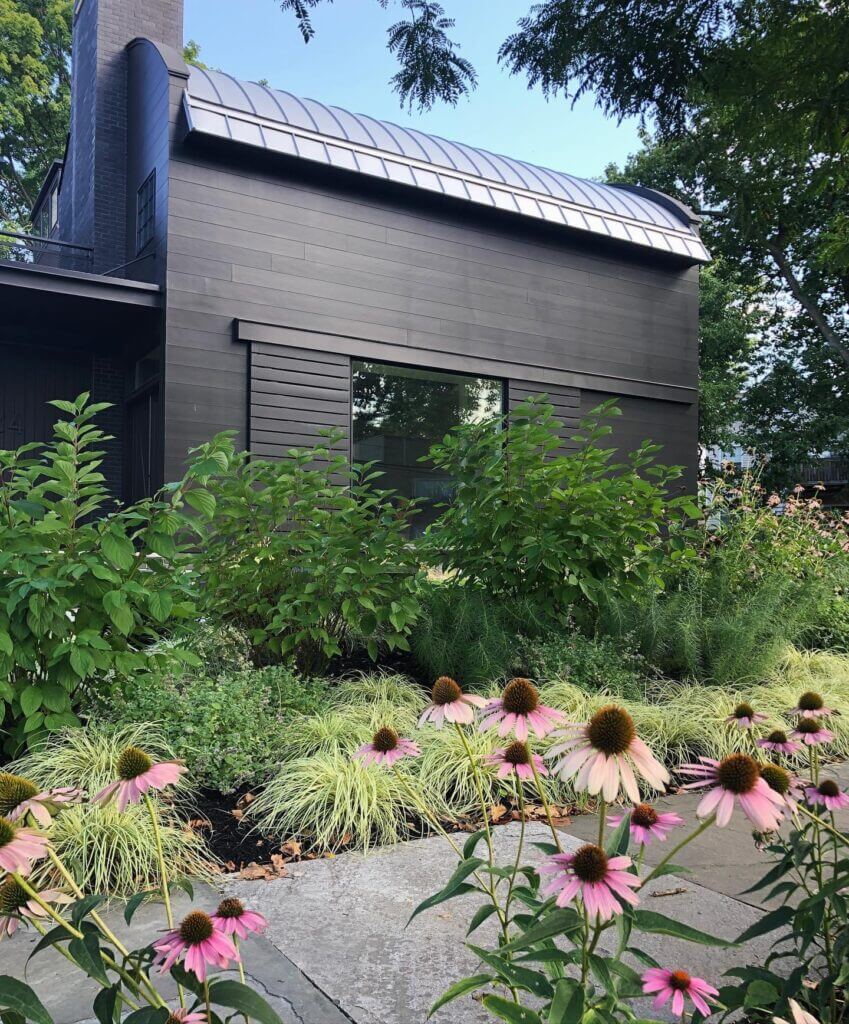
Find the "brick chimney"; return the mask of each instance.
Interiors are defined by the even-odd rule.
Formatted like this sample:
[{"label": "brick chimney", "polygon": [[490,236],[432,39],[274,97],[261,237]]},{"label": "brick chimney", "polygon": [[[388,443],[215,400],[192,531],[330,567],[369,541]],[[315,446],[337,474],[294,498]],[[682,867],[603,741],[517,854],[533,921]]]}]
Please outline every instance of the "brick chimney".
[{"label": "brick chimney", "polygon": [[126,262],[128,258],[126,200],[127,124],[127,44],[140,35],[181,50],[183,45],[183,0],[75,0],[72,57],[71,130],[60,198],[60,232],[63,239],[94,247],[93,271],[102,273]]}]

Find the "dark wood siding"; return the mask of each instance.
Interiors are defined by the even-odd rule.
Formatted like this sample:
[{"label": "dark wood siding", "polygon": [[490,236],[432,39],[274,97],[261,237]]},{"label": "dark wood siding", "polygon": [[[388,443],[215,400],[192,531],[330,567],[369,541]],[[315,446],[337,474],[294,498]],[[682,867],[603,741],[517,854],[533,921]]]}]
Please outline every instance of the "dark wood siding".
[{"label": "dark wood siding", "polygon": [[580,415],[581,392],[578,388],[554,385],[544,386],[538,383],[510,378],[508,382],[507,394],[508,408],[512,410],[517,405],[531,397],[546,394],[554,409],[554,416],[563,423],[563,428],[560,432],[564,442],[562,447],[567,450],[573,447],[571,439],[577,428]]},{"label": "dark wood siding", "polygon": [[[231,144],[215,151],[189,141],[175,144],[170,165],[166,377],[166,475],[174,475],[188,448],[220,429],[237,428],[240,442],[271,444],[275,424],[291,423],[287,394],[281,394],[281,413],[247,418],[253,384],[246,349],[261,343],[302,351],[280,355],[289,369],[321,352],[501,377],[532,393],[545,392],[572,400],[585,388],[633,396],[677,410],[696,400],[698,269],[529,222],[396,190],[269,159]],[[291,435],[309,437],[333,410],[322,407],[297,408],[300,429]],[[695,464],[696,438],[689,421],[671,417],[689,430],[675,441]]]},{"label": "dark wood siding", "polygon": [[334,450],[350,456],[349,441],[351,402],[351,369],[349,357],[329,352],[313,351],[253,341],[250,345],[250,449],[254,454],[264,457],[282,457],[291,447],[314,447],[327,441],[320,431],[330,428],[345,430],[346,439],[334,445]]}]

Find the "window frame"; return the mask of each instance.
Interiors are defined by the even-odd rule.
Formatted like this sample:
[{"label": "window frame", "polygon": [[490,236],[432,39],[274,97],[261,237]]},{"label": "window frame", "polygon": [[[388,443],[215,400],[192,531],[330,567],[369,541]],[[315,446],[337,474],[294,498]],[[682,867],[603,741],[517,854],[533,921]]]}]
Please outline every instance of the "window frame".
[{"label": "window frame", "polygon": [[137,189],[136,206],[136,255],[140,254],[149,245],[154,241],[155,235],[156,209],[156,169],[154,168]]}]

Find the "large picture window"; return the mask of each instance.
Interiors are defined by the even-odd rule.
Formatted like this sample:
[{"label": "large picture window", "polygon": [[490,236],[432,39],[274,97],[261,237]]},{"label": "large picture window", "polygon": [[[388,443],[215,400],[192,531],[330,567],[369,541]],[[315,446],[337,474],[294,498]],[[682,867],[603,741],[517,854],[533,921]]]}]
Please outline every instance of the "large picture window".
[{"label": "large picture window", "polygon": [[486,420],[500,415],[503,407],[503,385],[501,380],[355,360],[352,365],[353,439],[353,457],[356,462],[374,462],[383,475],[378,479],[378,486],[421,501],[423,508],[416,521],[416,530],[421,530],[438,515],[437,505],[451,497],[452,480],[428,462],[418,461],[454,426]]}]

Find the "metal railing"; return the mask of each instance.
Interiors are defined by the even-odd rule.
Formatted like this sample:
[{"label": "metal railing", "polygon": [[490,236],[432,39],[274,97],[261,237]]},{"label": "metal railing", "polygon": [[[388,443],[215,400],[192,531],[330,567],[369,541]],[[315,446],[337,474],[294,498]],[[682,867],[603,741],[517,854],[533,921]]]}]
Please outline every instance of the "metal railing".
[{"label": "metal railing", "polygon": [[0,229],[0,260],[53,267],[60,266],[84,271],[93,261],[93,248],[91,247],[21,232]]}]

